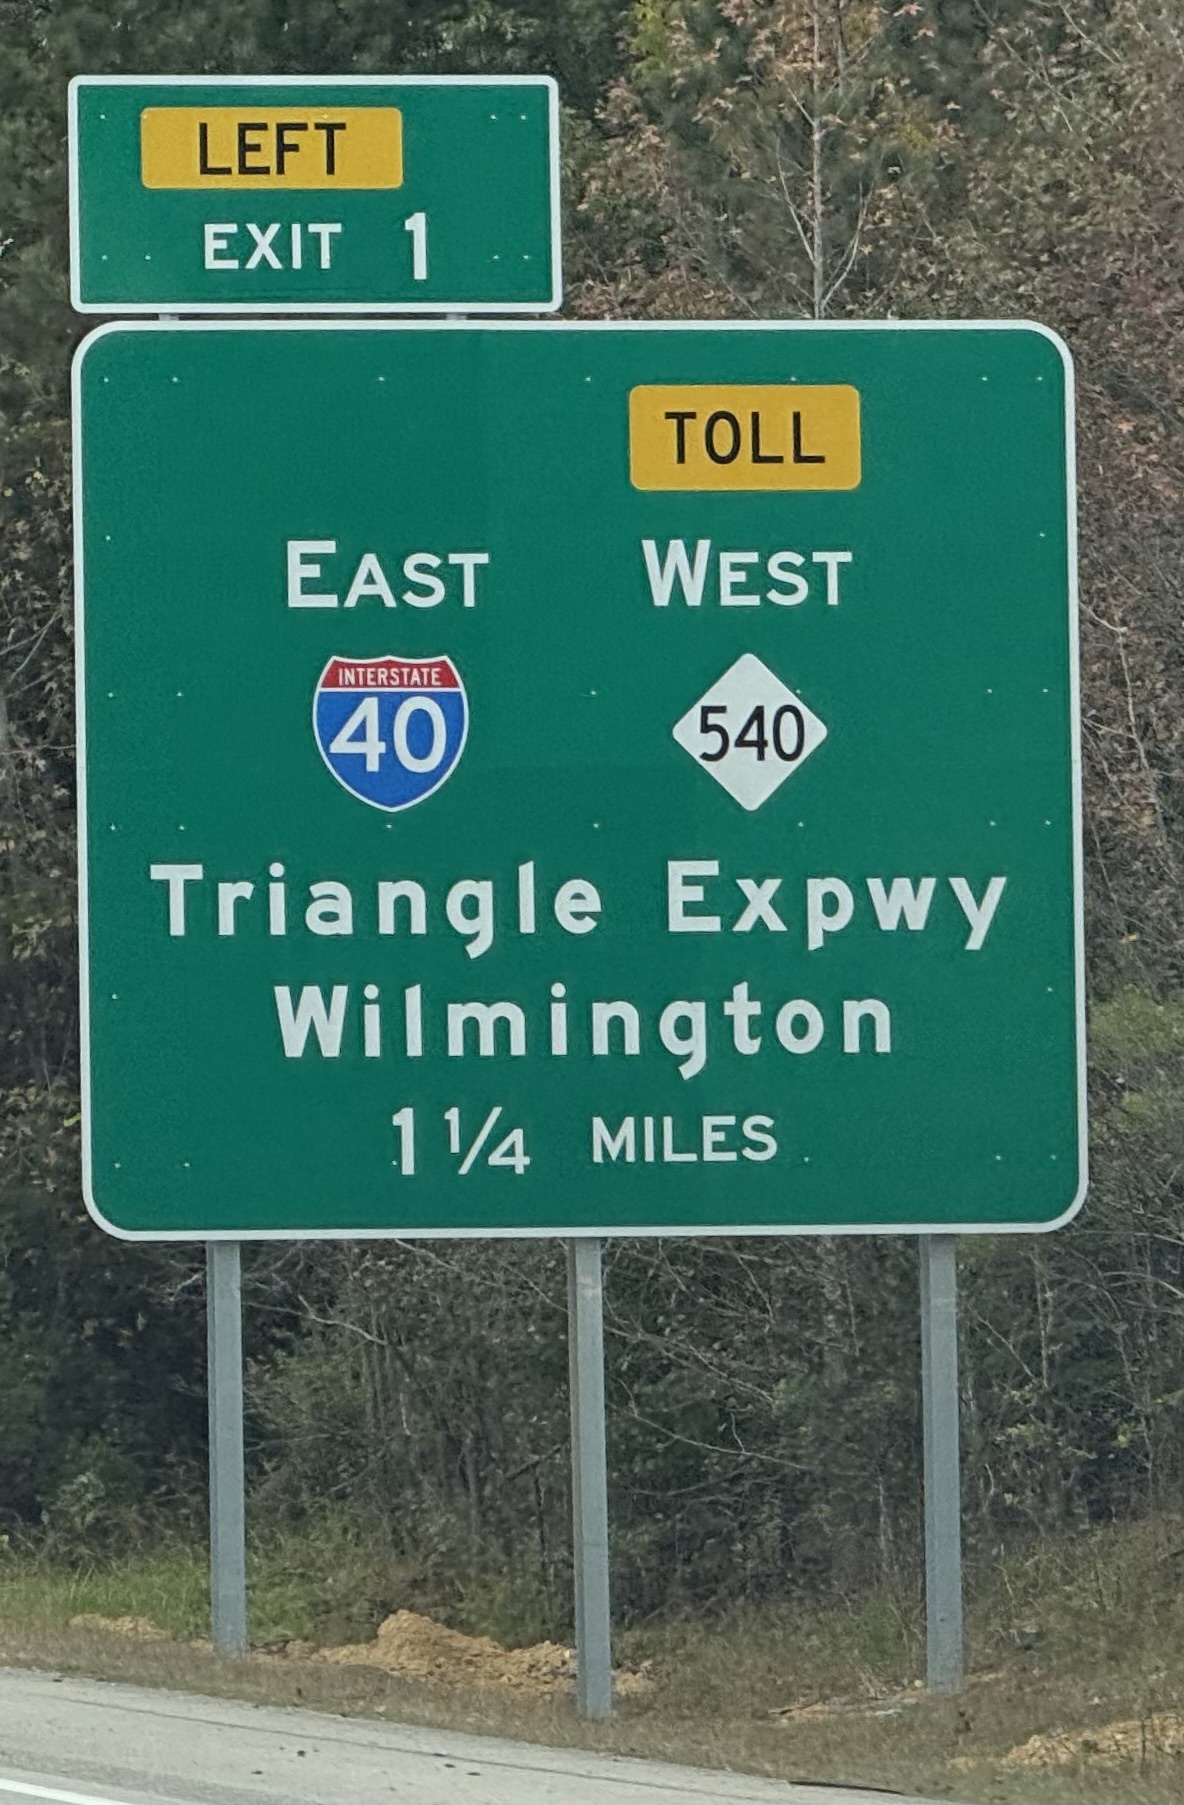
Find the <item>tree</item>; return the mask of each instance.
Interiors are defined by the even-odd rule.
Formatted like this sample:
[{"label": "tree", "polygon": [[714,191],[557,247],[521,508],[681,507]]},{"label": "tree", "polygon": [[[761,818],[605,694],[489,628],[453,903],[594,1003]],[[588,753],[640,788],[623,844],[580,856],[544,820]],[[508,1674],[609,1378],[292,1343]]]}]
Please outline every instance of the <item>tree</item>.
[{"label": "tree", "polygon": [[894,60],[892,35],[877,0],[641,0],[636,11],[633,72],[610,96],[605,125],[618,146],[610,176],[593,183],[586,204],[603,207],[610,194],[648,192],[657,229],[650,228],[649,262],[659,255],[667,270],[666,292],[689,279],[719,310],[754,318],[794,314],[819,319],[882,299],[882,274],[892,249],[901,186],[926,191],[945,135]]}]

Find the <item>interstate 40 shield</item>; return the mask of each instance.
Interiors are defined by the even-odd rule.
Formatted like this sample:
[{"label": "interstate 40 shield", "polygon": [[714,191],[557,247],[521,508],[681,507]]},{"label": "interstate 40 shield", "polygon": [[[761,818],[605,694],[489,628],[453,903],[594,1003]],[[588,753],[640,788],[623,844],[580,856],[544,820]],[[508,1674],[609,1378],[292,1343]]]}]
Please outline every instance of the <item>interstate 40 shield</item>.
[{"label": "interstate 40 shield", "polygon": [[315,689],[313,721],[317,744],[331,773],[350,794],[377,808],[393,813],[412,807],[436,791],[453,772],[464,748],[468,726],[467,696],[456,665],[446,656],[403,660],[394,656],[361,660],[334,656],[328,660]]}]

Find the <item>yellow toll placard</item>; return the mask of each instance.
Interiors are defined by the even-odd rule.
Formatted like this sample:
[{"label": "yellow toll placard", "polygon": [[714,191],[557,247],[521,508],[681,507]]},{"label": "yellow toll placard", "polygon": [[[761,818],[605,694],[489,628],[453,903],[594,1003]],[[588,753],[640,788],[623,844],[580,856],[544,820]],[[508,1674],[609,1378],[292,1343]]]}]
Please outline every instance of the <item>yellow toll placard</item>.
[{"label": "yellow toll placard", "polygon": [[850,385],[713,384],[709,385],[646,385],[633,388],[629,396],[630,472],[634,488],[650,491],[712,491],[851,490],[861,480],[860,393]]},{"label": "yellow toll placard", "polygon": [[140,116],[141,180],[150,189],[261,189],[358,190],[399,188],[403,181],[402,113],[392,107],[212,107],[146,107]]}]

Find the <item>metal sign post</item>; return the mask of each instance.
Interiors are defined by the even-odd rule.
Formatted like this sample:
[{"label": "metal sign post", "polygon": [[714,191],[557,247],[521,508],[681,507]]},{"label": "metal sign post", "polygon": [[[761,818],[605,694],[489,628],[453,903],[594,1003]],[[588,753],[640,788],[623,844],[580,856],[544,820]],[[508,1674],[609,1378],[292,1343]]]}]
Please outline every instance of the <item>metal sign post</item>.
[{"label": "metal sign post", "polygon": [[214,1646],[225,1655],[243,1656],[248,1648],[245,1548],[245,1508],[241,1275],[240,1248],[238,1242],[220,1241],[207,1245],[207,1301],[211,1607],[211,1630]]},{"label": "metal sign post", "polygon": [[603,1328],[602,1243],[597,1239],[568,1240],[568,1320],[572,1445],[573,1536],[577,1666],[576,1693],[579,1715],[589,1718],[607,1718],[612,1712],[611,1620]]},{"label": "metal sign post", "polygon": [[962,1689],[964,1661],[956,1256],[956,1241],[953,1235],[920,1236],[921,1324],[925,1548],[928,1688],[934,1693],[951,1694]]}]

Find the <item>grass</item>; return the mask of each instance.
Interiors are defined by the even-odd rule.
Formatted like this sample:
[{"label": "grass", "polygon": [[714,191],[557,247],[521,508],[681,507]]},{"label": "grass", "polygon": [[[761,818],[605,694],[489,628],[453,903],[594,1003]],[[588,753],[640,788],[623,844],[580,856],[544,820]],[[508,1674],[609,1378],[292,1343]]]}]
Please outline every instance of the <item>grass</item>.
[{"label": "grass", "polygon": [[[81,1568],[10,1551],[0,1559],[0,1660],[225,1695],[745,1770],[791,1779],[859,1783],[972,1802],[1174,1805],[1184,1796],[1184,1759],[1133,1759],[1117,1766],[1085,1755],[1068,1767],[1010,1767],[1002,1758],[1028,1738],[1184,1710],[1184,1604],[1177,1596],[1184,1521],[1160,1520],[1068,1538],[985,1564],[969,1590],[970,1681],[958,1700],[929,1699],[915,1684],[924,1657],[915,1599],[881,1593],[846,1603],[782,1602],[705,1618],[681,1618],[620,1633],[616,1653],[623,1664],[651,1663],[655,1684],[651,1694],[622,1702],[611,1725],[584,1725],[567,1699],[427,1685],[366,1668],[347,1669],[259,1654],[246,1663],[227,1662],[193,1641],[208,1628],[204,1552],[183,1546]],[[365,1640],[387,1609],[424,1600],[398,1597],[398,1576],[357,1542],[282,1538],[253,1550],[250,1573],[252,1642]],[[152,1642],[70,1626],[80,1614],[149,1618],[172,1639]],[[815,1701],[839,1701],[813,1716],[789,1716],[787,1710]],[[463,1629],[499,1628],[476,1620],[470,1603]]]}]

